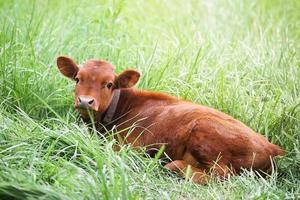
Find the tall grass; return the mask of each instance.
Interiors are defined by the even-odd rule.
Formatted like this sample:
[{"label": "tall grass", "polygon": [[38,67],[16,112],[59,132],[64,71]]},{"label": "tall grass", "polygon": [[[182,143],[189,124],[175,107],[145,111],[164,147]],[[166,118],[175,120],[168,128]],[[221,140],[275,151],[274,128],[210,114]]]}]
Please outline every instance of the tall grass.
[{"label": "tall grass", "polygon": [[[222,199],[285,199],[300,198],[300,54],[300,1],[294,0],[286,1],[282,0],[208,1],[172,1],[94,0],[90,1],[26,0],[22,1],[0,0],[0,179],[0,198],[31,199]],[[55,66],[55,57],[62,54],[71,56],[79,63],[91,58],[106,59],[117,67],[118,73],[127,68],[137,68],[142,74],[139,88],[167,92],[178,97],[215,108],[232,115],[286,150],[286,156],[278,161],[278,169],[267,180],[256,176],[251,172],[247,172],[223,182],[216,180],[206,186],[196,185],[164,170],[159,160],[147,158],[142,151],[133,150],[128,146],[123,146],[120,152],[113,151],[113,145],[118,142],[110,137],[102,137],[90,133],[82,122],[78,122],[76,113],[73,108],[73,83],[62,77]]]}]

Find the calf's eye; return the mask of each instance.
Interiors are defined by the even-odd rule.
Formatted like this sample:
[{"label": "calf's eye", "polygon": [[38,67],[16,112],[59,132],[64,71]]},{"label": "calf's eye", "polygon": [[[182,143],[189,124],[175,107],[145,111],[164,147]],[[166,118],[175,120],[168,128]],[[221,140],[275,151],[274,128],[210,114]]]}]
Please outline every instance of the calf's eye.
[{"label": "calf's eye", "polygon": [[112,83],[109,83],[106,85],[108,89],[111,89],[113,85]]},{"label": "calf's eye", "polygon": [[79,78],[75,77],[74,79],[76,82],[77,84],[79,82]]}]

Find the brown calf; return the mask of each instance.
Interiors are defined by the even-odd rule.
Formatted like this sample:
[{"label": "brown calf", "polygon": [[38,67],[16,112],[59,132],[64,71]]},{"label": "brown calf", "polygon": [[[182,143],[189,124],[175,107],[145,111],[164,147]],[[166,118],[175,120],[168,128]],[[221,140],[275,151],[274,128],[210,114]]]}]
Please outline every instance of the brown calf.
[{"label": "brown calf", "polygon": [[[166,145],[165,153],[174,161],[169,163],[164,167],[178,172],[183,176],[191,175],[193,181],[199,183],[207,183],[209,178],[208,174],[213,173],[224,178],[231,174],[239,173],[244,169],[250,169],[263,172],[270,173],[272,169],[272,161],[274,156],[284,155],[284,151],[279,147],[271,143],[261,135],[255,132],[241,122],[222,112],[203,106],[180,100],[165,94],[140,90],[132,88],[139,80],[140,74],[133,70],[126,70],[118,75],[114,73],[114,67],[106,61],[94,60],[87,61],[80,69],[71,58],[61,56],[57,58],[57,66],[63,75],[76,81],[75,98],[75,107],[79,109],[82,119],[89,119],[87,109],[92,110],[95,123],[109,127],[116,126],[118,130],[127,130],[120,133],[122,140],[136,147],[146,147],[148,153],[153,156],[162,144]],[[133,129],[125,129],[134,125]]]}]

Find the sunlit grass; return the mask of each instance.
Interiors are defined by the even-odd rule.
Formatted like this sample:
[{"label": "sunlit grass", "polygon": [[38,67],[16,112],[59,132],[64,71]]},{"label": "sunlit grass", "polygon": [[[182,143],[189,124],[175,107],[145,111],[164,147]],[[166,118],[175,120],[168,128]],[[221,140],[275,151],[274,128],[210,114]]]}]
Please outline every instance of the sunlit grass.
[{"label": "sunlit grass", "polygon": [[[13,196],[18,199],[31,198],[60,199],[237,199],[287,199],[300,197],[300,143],[300,55],[300,1],[266,0],[258,1],[176,1],[167,0],[161,1],[75,1],[7,1],[0,1],[0,200]],[[196,185],[165,170],[158,160],[148,158],[140,151],[133,150],[128,146],[124,146],[119,153],[112,149],[118,143],[110,137],[100,137],[88,131],[86,126],[77,120],[77,115],[73,108],[73,90],[74,84],[60,75],[55,65],[55,58],[59,55],[69,55],[79,63],[92,58],[106,59],[117,67],[117,73],[127,68],[136,68],[141,72],[142,77],[138,87],[151,90],[167,92],[179,98],[186,99],[215,108],[232,115],[286,150],[287,155],[277,163],[279,167],[270,178],[263,179],[249,172],[222,182],[216,180],[206,186]]]}]

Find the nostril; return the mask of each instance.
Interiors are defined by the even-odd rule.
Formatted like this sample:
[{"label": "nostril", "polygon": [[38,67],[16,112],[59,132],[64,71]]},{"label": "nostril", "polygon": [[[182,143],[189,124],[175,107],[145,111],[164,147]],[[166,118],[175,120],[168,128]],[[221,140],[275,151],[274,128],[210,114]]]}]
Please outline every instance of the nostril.
[{"label": "nostril", "polygon": [[94,102],[93,98],[92,100],[88,101],[88,105],[89,103],[90,105]]},{"label": "nostril", "polygon": [[78,101],[81,103],[82,102],[80,97],[78,97]]}]

